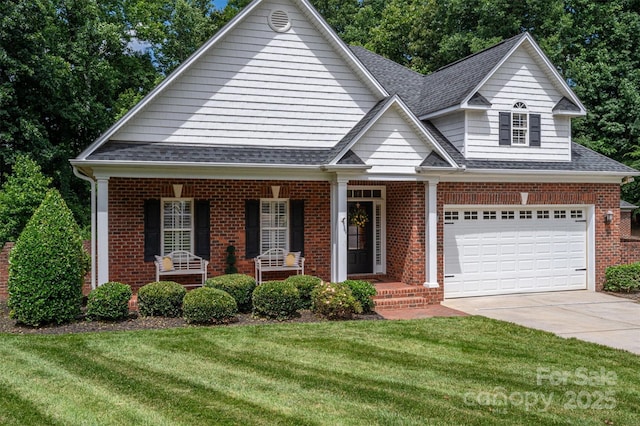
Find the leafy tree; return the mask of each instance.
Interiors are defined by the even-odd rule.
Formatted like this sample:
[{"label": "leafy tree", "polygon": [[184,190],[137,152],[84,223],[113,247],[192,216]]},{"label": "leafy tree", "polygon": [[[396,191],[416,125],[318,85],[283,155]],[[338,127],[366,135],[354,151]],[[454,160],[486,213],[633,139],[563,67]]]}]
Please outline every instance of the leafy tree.
[{"label": "leafy tree", "polygon": [[150,55],[132,51],[128,44],[130,37],[125,26],[112,20],[107,12],[98,6],[97,0],[9,0],[0,3],[0,179],[4,179],[17,154],[29,153],[42,168],[45,174],[54,178],[54,184],[70,202],[79,217],[88,220],[86,213],[87,188],[85,183],[74,177],[67,159],[74,157],[114,121],[117,103],[128,90],[146,93],[155,81],[156,71],[151,65]]},{"label": "leafy tree", "polygon": [[12,317],[20,323],[33,326],[51,323],[63,323],[75,319],[80,313],[83,279],[88,267],[88,257],[84,250],[79,228],[66,204],[57,190],[51,189],[22,232],[10,254],[10,260],[8,286],[9,298],[8,303]]},{"label": "leafy tree", "polygon": [[35,211],[42,202],[51,184],[51,179],[43,175],[38,164],[27,155],[19,155],[12,173],[5,182],[0,193],[0,244],[16,240]]}]

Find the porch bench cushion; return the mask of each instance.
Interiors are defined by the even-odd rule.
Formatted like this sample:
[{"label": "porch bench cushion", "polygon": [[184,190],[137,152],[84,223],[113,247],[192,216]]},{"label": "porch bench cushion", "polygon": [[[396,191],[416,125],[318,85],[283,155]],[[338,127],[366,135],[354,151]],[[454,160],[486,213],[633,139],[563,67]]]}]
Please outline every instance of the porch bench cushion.
[{"label": "porch bench cushion", "polygon": [[283,249],[271,249],[254,258],[255,266],[255,277],[258,285],[262,282],[262,272],[277,271],[294,271],[298,274],[304,274],[304,257],[301,257],[301,252],[287,252]]},{"label": "porch bench cushion", "polygon": [[156,270],[156,281],[160,281],[160,276],[194,275],[202,275],[202,280],[201,285],[205,284],[207,276],[207,269],[208,261],[187,251],[179,250],[170,253],[164,256],[156,256],[155,264]]}]

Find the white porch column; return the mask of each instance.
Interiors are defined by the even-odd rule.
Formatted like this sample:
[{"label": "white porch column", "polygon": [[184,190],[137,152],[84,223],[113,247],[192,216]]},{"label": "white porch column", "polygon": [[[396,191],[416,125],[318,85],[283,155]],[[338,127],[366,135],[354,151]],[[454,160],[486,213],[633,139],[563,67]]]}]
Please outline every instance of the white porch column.
[{"label": "white porch column", "polygon": [[425,186],[425,218],[426,230],[425,249],[426,253],[425,258],[425,271],[426,281],[423,286],[430,288],[438,288],[437,275],[437,226],[438,222],[437,205],[437,180],[430,180]]},{"label": "white porch column", "polygon": [[331,280],[334,282],[341,282],[347,279],[347,187],[348,179],[338,178],[332,185],[331,201],[332,215],[332,251]]},{"label": "white porch column", "polygon": [[108,206],[108,178],[97,178],[97,244],[98,266],[97,285],[101,285],[109,281],[109,239]]}]

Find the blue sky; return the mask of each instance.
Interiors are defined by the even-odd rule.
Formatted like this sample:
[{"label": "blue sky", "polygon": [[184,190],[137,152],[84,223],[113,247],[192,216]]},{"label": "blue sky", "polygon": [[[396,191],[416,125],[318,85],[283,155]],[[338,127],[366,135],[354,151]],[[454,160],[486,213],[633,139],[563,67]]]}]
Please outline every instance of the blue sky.
[{"label": "blue sky", "polygon": [[217,7],[215,8],[221,9],[225,7],[227,3],[227,0],[213,0],[213,4]]}]

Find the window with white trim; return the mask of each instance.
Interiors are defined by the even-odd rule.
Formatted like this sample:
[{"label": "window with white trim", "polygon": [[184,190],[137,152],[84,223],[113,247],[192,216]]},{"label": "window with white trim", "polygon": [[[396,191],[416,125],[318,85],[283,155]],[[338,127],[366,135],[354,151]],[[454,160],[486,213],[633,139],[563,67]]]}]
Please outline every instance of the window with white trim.
[{"label": "window with white trim", "polygon": [[289,215],[288,200],[276,199],[262,199],[260,203],[260,248],[262,253],[275,248],[281,248],[288,252],[289,240]]},{"label": "window with white trim", "polygon": [[184,250],[193,253],[194,241],[193,199],[187,198],[164,198],[162,201],[162,244],[162,250],[164,255],[177,250]]},{"label": "window with white trim", "polygon": [[528,145],[528,113],[526,104],[522,102],[516,102],[513,107],[513,110],[511,115],[512,129],[512,145],[519,145],[524,146]]}]

